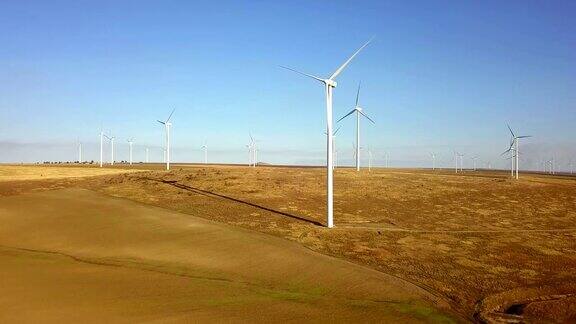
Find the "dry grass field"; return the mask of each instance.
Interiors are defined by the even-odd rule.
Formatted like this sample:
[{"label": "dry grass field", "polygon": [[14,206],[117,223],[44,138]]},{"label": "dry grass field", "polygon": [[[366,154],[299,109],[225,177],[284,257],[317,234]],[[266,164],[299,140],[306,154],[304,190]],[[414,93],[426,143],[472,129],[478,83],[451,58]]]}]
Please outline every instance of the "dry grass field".
[{"label": "dry grass field", "polygon": [[[519,181],[510,180],[507,173],[482,171],[457,174],[447,171],[375,169],[358,173],[351,169],[337,169],[335,175],[335,229],[324,229],[324,171],[318,168],[300,168],[211,166],[207,167],[175,165],[173,171],[145,170],[149,166],[138,166],[142,172],[107,175],[74,180],[56,180],[0,182],[0,194],[13,197],[40,190],[74,187],[87,189],[109,196],[131,200],[168,210],[253,230],[293,241],[310,250],[365,266],[414,285],[429,294],[428,299],[440,305],[444,302],[463,319],[479,321],[539,322],[543,321],[564,322],[576,321],[576,187],[576,179],[567,177],[552,177],[541,175],[523,175]],[[429,320],[438,321],[441,315],[427,310],[414,313],[430,315]]]}]

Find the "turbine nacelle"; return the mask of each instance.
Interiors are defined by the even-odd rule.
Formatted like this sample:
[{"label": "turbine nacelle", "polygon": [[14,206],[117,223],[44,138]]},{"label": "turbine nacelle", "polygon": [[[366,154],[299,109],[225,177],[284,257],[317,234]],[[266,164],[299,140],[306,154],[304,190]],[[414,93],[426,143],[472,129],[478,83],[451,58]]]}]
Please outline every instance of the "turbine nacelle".
[{"label": "turbine nacelle", "polygon": [[324,82],[327,86],[329,86],[333,88],[337,87],[337,82],[331,79],[325,79]]}]

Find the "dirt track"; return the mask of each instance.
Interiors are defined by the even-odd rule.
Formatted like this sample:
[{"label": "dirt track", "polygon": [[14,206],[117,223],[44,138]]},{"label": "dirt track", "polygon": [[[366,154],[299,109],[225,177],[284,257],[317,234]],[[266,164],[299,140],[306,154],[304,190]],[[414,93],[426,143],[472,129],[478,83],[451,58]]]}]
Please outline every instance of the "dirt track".
[{"label": "dirt track", "polygon": [[438,299],[415,286],[377,271],[313,252],[294,243],[271,236],[226,225],[81,189],[63,189],[35,193],[0,197],[0,284],[2,288],[0,322],[79,322],[190,321],[267,321],[282,322],[323,321],[375,321],[402,322],[451,321],[448,317],[432,306]]}]

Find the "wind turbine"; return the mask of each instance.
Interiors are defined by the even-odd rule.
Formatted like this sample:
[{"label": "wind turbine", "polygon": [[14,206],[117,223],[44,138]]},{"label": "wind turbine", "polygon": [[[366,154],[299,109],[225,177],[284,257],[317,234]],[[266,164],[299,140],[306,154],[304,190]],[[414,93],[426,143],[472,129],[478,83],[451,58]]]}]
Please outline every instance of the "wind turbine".
[{"label": "wind turbine", "polygon": [[114,165],[114,141],[115,137],[113,136],[110,137],[106,135],[103,136],[105,137],[110,141],[111,145],[111,157],[110,164],[113,165]]},{"label": "wind turbine", "polygon": [[513,153],[512,154],[512,155],[506,159],[511,161],[510,171],[511,173],[511,177],[514,177],[515,163],[515,154],[516,156],[514,145],[514,141],[512,138],[511,141],[509,149],[503,152],[501,155],[503,155],[509,152]]},{"label": "wind turbine", "polygon": [[368,148],[369,161],[368,166],[369,164],[369,172],[371,171],[372,165],[372,150],[371,152],[370,148]]},{"label": "wind turbine", "polygon": [[431,154],[430,152],[430,155],[432,159],[432,169],[435,170],[436,160],[436,153],[432,152]]},{"label": "wind turbine", "polygon": [[[354,58],[361,51],[372,41],[370,40],[363,45],[351,56],[331,75],[326,79],[321,78],[316,76],[298,71],[287,67],[282,67],[311,78],[323,83],[325,89],[326,101],[327,129],[326,128],[328,134],[332,134],[333,113],[332,100],[334,88],[337,86],[335,79]],[[327,158],[327,166],[326,164],[327,172],[327,227],[331,229],[334,225],[333,220],[333,171],[332,136],[327,136],[327,144],[326,148]]]},{"label": "wind turbine", "polygon": [[361,83],[359,83],[357,93],[355,105],[354,109],[339,119],[337,122],[339,122],[354,113],[356,113],[356,150],[357,148],[356,157],[356,170],[359,171],[360,169],[360,114],[366,118],[375,125],[375,122],[363,112],[363,108],[359,107],[359,95]]},{"label": "wind turbine", "polygon": [[[456,151],[454,151],[455,165],[455,171],[457,174],[460,170],[461,173],[463,170],[463,160],[464,154],[462,154]],[[458,163],[459,161],[457,160],[460,160],[460,166],[459,163]]]},{"label": "wind turbine", "polygon": [[353,158],[355,161],[358,156],[358,152],[362,149],[363,149],[362,146],[359,150],[357,147],[354,142],[352,142],[353,150]]},{"label": "wind turbine", "polygon": [[207,154],[208,154],[207,151],[208,147],[207,146],[207,140],[205,140],[205,142],[203,146],[200,148],[204,150],[204,164],[207,164],[208,159]]},{"label": "wind turbine", "polygon": [[81,164],[82,162],[82,141],[81,143],[79,139],[78,140],[78,163]]},{"label": "wind turbine", "polygon": [[174,108],[166,120],[164,121],[157,120],[159,123],[164,125],[165,127],[166,138],[165,147],[165,154],[166,170],[170,170],[170,128],[172,124],[170,120],[175,110],[175,108]]},{"label": "wind turbine", "polygon": [[476,171],[476,162],[478,158],[479,157],[475,156],[471,158],[473,161],[473,171]]},{"label": "wind turbine", "polygon": [[251,143],[247,144],[246,146],[248,149],[248,166],[251,167],[252,163],[252,147]]},{"label": "wind turbine", "polygon": [[100,165],[101,169],[103,166],[103,142],[104,136],[105,136],[103,131],[101,127],[100,136]]},{"label": "wind turbine", "polygon": [[145,152],[145,162],[148,163],[149,163],[149,149],[150,148],[146,147]]},{"label": "wind turbine", "polygon": [[250,144],[251,151],[252,165],[254,167],[256,167],[258,162],[258,151],[257,144],[255,144],[259,141],[257,140],[253,137],[251,133],[249,134],[250,136],[251,141]]},{"label": "wind turbine", "polygon": [[515,159],[515,178],[518,179],[519,177],[519,139],[533,137],[531,136],[516,136],[508,124],[507,125],[507,126],[512,136],[512,139],[510,147],[508,151],[510,151],[513,145],[514,145]]},{"label": "wind turbine", "polygon": [[387,152],[384,152],[385,163],[385,167],[388,168],[389,166],[389,152],[385,151]]},{"label": "wind turbine", "polygon": [[134,140],[135,139],[131,138],[126,141],[129,143],[129,164],[132,165],[133,161],[133,154],[132,156],[133,148],[133,144]]},{"label": "wind turbine", "polygon": [[[336,135],[340,129],[341,127],[340,125],[333,133],[332,138],[333,136],[332,145],[333,158],[334,160],[333,169],[335,169],[337,165],[337,159],[336,161],[337,155],[336,145],[335,141]],[[327,131],[323,133],[326,135],[328,135]]]}]

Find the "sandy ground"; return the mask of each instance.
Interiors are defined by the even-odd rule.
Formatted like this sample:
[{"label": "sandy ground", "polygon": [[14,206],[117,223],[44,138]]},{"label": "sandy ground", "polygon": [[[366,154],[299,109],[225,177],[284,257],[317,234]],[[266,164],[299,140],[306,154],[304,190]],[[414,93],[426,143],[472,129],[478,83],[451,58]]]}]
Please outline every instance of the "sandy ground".
[{"label": "sandy ground", "polygon": [[443,305],[442,301],[416,286],[374,270],[320,254],[283,239],[109,196],[84,189],[61,189],[0,197],[0,287],[0,322],[90,322],[181,321],[210,322],[219,321],[282,322],[374,321],[383,322],[452,322],[451,318],[435,309]]},{"label": "sandy ground", "polygon": [[329,230],[323,227],[325,220],[325,176],[322,169],[298,168],[194,166],[178,165],[170,172],[160,171],[159,165],[143,167],[154,170],[139,173],[102,176],[71,182],[67,180],[21,181],[17,183],[0,182],[0,195],[16,195],[28,192],[80,187],[199,217],[253,230],[293,241],[311,250],[366,266],[412,283],[449,304],[453,311],[472,321],[576,322],[576,179],[564,176],[523,175],[519,182],[511,180],[506,172],[469,171],[456,175],[450,171],[375,169],[358,173],[350,169],[337,169],[335,176],[335,216],[336,228]]},{"label": "sandy ground", "polygon": [[75,178],[124,173],[136,171],[125,168],[99,168],[95,166],[79,166],[75,167],[71,166],[54,166],[32,165],[0,165],[0,182],[9,181],[29,180],[48,179]]}]

